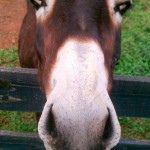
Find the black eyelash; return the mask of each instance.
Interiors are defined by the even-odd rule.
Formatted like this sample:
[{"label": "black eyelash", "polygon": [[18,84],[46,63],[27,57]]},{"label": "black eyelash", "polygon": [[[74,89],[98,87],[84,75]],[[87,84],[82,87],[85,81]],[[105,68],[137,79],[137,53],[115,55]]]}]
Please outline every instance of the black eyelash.
[{"label": "black eyelash", "polygon": [[115,12],[120,12],[119,6],[116,6],[114,9]]},{"label": "black eyelash", "polygon": [[[115,8],[114,7],[115,12],[120,12],[120,14],[124,14],[131,6],[131,2],[129,1],[126,2],[117,4]],[[122,10],[120,7],[122,6],[124,6]]]},{"label": "black eyelash", "polygon": [[46,0],[30,0],[30,1],[33,5],[35,8],[36,9],[38,10],[41,6],[47,6],[46,2],[44,1]]}]

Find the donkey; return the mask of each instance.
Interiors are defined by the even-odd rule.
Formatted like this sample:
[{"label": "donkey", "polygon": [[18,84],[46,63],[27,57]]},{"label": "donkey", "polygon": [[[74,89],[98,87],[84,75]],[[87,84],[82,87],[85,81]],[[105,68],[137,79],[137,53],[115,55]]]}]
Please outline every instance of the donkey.
[{"label": "donkey", "polygon": [[132,0],[31,0],[27,2],[27,13],[23,21],[19,37],[19,57],[21,67],[34,68],[38,68],[38,75],[41,88],[46,97],[46,102],[38,123],[38,130],[40,138],[43,140],[46,150],[109,150],[119,142],[121,131],[116,112],[109,95],[112,85],[112,75],[114,66],[118,59],[119,59],[121,46],[121,15],[131,6]]}]

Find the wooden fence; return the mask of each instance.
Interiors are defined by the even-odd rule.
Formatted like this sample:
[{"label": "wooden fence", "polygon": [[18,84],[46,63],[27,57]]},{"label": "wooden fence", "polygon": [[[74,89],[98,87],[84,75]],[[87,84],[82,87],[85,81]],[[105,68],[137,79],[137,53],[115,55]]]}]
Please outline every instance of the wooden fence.
[{"label": "wooden fence", "polygon": [[[41,112],[44,105],[45,99],[44,95],[40,91],[36,76],[38,71],[35,69],[30,69],[0,68],[0,110],[18,111],[31,112]],[[150,118],[150,78],[146,77],[140,77],[118,76],[114,76],[113,84],[113,88],[111,94],[111,98],[116,109],[118,116],[139,117],[143,117]],[[18,132],[4,131],[0,130],[0,150],[45,150],[42,142],[39,138],[37,133],[22,133]],[[150,150],[150,141],[148,140],[125,139],[121,139],[119,143],[113,150]]]}]

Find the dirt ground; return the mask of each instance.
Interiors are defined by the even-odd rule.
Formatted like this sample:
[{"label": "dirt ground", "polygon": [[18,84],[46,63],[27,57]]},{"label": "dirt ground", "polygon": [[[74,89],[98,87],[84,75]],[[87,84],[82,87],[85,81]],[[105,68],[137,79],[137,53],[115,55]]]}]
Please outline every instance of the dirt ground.
[{"label": "dirt ground", "polygon": [[20,28],[22,20],[26,12],[26,0],[0,0],[0,48],[8,48],[12,46],[17,46],[18,42],[18,35]]}]

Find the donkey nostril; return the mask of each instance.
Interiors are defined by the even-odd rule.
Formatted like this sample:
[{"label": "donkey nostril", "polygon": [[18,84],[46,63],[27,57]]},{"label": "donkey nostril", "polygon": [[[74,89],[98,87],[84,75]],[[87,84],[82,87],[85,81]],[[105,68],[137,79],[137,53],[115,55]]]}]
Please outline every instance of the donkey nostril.
[{"label": "donkey nostril", "polygon": [[55,121],[54,116],[52,112],[52,108],[49,112],[48,117],[46,124],[46,129],[48,134],[54,137],[57,137],[57,131]]},{"label": "donkey nostril", "polygon": [[106,122],[106,124],[104,129],[103,138],[104,140],[110,137],[112,132],[112,127],[110,119],[110,114]]},{"label": "donkey nostril", "polygon": [[103,134],[102,140],[103,144],[106,148],[106,149],[110,149],[116,145],[119,141],[120,137],[120,125],[117,118],[116,113],[115,113],[111,110],[108,108],[109,114],[108,119],[107,119]]}]

